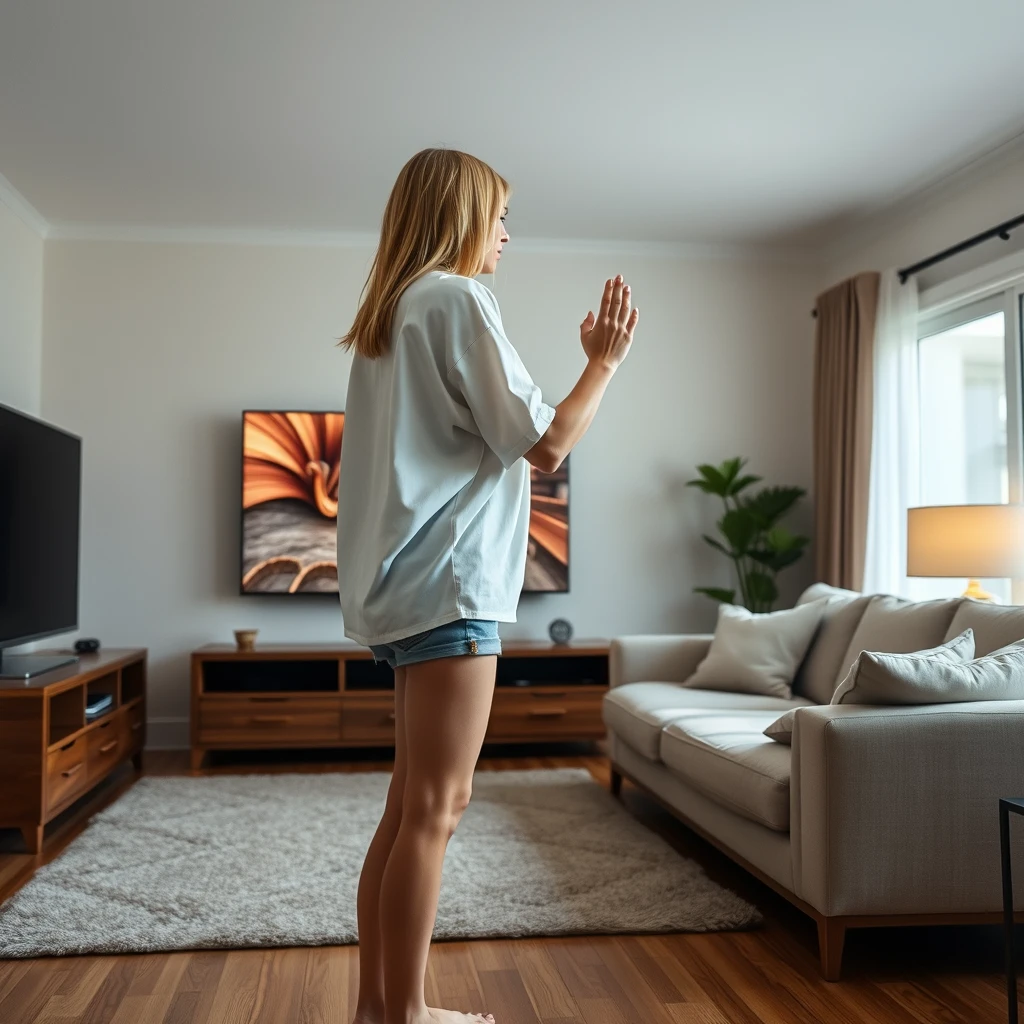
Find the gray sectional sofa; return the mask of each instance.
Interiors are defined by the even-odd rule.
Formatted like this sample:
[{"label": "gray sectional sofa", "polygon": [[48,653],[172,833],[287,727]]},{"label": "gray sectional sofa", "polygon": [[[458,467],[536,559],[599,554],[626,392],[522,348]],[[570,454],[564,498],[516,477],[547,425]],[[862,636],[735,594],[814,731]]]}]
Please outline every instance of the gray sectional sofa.
[{"label": "gray sectional sofa", "polygon": [[[626,636],[611,642],[610,687],[602,708],[609,735],[613,791],[617,793],[624,777],[653,795],[677,817],[817,920],[823,974],[832,981],[838,977],[847,927],[999,921],[1001,904],[997,798],[1024,795],[1024,700],[904,706],[829,705],[834,690],[862,650],[907,653],[934,647],[973,627],[979,657],[1024,637],[1024,610],[961,599],[915,603],[815,585],[804,593],[799,604],[830,597],[824,619],[794,681],[792,699],[689,688],[685,685],[709,650],[711,635]],[[767,738],[762,730],[791,707],[797,707],[791,747]],[[1014,869],[1024,878],[1024,838],[1016,842]]]}]

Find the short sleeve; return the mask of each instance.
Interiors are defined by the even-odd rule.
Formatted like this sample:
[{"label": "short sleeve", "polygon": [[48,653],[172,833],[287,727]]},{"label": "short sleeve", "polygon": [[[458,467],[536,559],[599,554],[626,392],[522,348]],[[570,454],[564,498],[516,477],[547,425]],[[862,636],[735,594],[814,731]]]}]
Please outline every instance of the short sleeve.
[{"label": "short sleeve", "polygon": [[555,410],[543,401],[541,391],[532,379],[517,352],[505,336],[500,324],[492,320],[456,361],[449,373],[449,379],[458,387],[470,410],[484,440],[508,469],[538,442],[554,418]]}]

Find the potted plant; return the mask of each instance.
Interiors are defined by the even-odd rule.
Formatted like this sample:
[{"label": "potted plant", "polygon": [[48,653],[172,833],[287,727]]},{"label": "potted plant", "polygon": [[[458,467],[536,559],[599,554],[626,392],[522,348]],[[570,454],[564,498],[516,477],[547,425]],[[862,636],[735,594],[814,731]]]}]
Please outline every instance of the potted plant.
[{"label": "potted plant", "polygon": [[747,489],[762,481],[760,477],[743,473],[747,460],[736,456],[715,467],[708,464],[698,466],[699,477],[687,484],[722,500],[725,512],[716,525],[723,540],[704,534],[705,541],[732,561],[738,580],[738,590],[712,587],[694,587],[695,591],[724,603],[741,604],[754,613],[770,612],[778,598],[776,574],[798,561],[805,551],[810,539],[792,533],[779,523],[807,493],[800,487],[767,486],[749,495]]}]

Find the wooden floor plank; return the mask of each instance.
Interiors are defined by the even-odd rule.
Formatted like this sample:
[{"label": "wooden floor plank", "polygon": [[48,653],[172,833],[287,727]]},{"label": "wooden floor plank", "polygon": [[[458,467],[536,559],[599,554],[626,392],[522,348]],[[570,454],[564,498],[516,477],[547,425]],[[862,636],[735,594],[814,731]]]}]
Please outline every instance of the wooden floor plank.
[{"label": "wooden floor plank", "polygon": [[308,957],[297,1019],[298,1024],[348,1024],[352,1017],[347,1016],[348,996],[348,958],[345,951],[330,947],[310,949]]}]

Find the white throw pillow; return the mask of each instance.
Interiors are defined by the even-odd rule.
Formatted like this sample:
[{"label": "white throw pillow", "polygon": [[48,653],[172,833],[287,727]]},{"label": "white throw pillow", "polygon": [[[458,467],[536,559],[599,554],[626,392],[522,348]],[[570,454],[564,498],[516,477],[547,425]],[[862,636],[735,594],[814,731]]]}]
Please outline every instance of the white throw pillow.
[{"label": "white throw pillow", "polygon": [[810,645],[828,604],[827,598],[792,609],[764,614],[755,614],[740,606],[724,604],[719,607],[717,627],[708,654],[685,685],[694,688],[751,693],[790,699],[793,679]]},{"label": "white throw pillow", "polygon": [[979,658],[974,658],[974,634],[971,628],[951,642],[926,654],[927,658],[910,655],[862,654],[834,695],[831,703],[910,705],[1024,699],[1024,641],[1020,641]]}]

